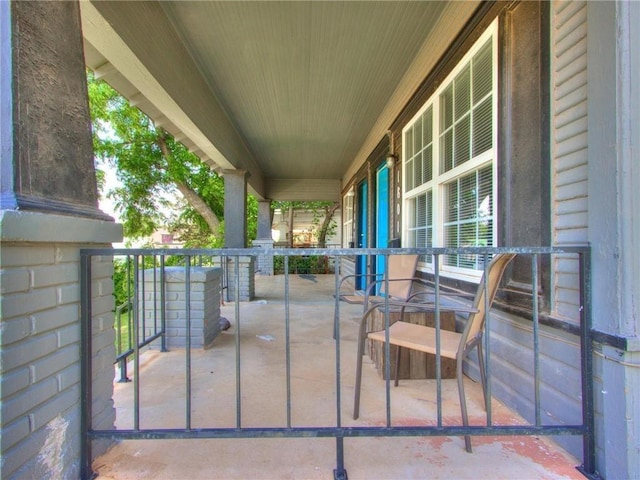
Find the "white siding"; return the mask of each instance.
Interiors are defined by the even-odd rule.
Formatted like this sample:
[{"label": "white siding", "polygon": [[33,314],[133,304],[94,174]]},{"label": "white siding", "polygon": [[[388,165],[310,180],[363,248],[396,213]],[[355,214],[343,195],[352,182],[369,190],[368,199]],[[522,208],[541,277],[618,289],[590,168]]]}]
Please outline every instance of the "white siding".
[{"label": "white siding", "polygon": [[[552,98],[552,189],[552,215],[553,241],[555,245],[585,244],[588,239],[587,201],[588,197],[587,179],[587,1],[560,1],[553,3],[552,24],[552,62],[551,66]],[[558,257],[554,264],[553,313],[558,316],[574,320],[578,319],[579,289],[577,272],[578,267],[576,258]]]}]

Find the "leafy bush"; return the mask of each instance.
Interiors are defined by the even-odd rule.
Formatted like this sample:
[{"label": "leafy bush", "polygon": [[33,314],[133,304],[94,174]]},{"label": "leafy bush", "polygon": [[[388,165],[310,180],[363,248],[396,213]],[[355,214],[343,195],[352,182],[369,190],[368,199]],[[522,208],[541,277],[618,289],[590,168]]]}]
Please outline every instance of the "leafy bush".
[{"label": "leafy bush", "polygon": [[[328,273],[328,258],[323,255],[314,255],[312,256],[293,256],[289,257],[288,265],[290,274],[324,274]],[[274,258],[274,274],[284,274],[284,256],[275,255]]]}]

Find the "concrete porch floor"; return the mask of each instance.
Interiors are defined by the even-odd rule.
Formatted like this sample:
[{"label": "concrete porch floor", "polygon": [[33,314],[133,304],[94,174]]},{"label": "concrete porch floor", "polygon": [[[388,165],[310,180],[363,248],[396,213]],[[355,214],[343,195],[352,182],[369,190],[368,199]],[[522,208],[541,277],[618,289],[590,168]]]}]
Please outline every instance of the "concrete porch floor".
[{"label": "concrete porch floor", "polygon": [[[93,462],[94,469],[101,480],[153,479],[331,479],[336,465],[335,438],[297,438],[290,439],[166,440],[129,440],[121,442]],[[346,470],[350,479],[578,479],[585,478],[574,468],[581,463],[547,438],[519,437],[472,437],[474,453],[466,453],[462,437],[417,437],[348,438],[344,440]],[[293,426],[336,426],[335,345],[332,339],[333,300],[333,276],[291,275],[290,280],[291,421]],[[256,300],[240,305],[242,427],[286,427],[286,403],[284,295],[284,276],[256,278]],[[226,304],[221,313],[231,321],[232,327],[217,338],[212,348],[192,351],[192,428],[213,427],[232,427],[236,425],[235,304]],[[143,355],[140,371],[141,428],[183,428],[185,424],[185,351],[177,349],[166,353],[150,350]],[[360,419],[353,421],[352,416],[357,331],[361,306],[341,304],[341,413],[343,426],[383,426],[385,422],[385,386],[369,359],[365,357]],[[397,425],[433,425],[436,421],[436,386],[434,380],[404,380],[391,392],[392,424]],[[118,428],[133,428],[133,383],[115,383],[115,398]],[[461,425],[456,380],[444,380],[443,385],[443,423]],[[466,378],[471,424],[483,424],[485,417],[480,386]],[[519,424],[521,420],[498,402],[493,400],[494,424]]]}]

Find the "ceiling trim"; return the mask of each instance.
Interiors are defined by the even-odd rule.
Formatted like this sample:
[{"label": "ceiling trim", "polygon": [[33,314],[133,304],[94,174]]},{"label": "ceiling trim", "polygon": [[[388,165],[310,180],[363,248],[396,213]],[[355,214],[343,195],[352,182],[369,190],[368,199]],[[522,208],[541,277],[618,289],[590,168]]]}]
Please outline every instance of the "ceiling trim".
[{"label": "ceiling trim", "polygon": [[[157,109],[175,125],[195,145],[194,150],[200,150],[204,156],[221,169],[227,169],[246,168],[238,162],[248,159],[229,159],[220,151],[156,79],[115,30],[111,26],[93,4],[86,0],[80,2],[84,37],[87,42],[106,58],[111,66],[104,66],[105,72],[115,69]],[[261,172],[251,169],[251,191],[259,196],[264,196],[264,184]],[[220,117],[228,121],[222,107],[220,107]],[[235,131],[235,127],[229,123],[228,128]],[[246,156],[251,157],[248,151]]]},{"label": "ceiling trim", "polygon": [[270,178],[266,180],[267,198],[280,201],[340,201],[341,197],[341,184],[340,180],[328,179],[284,179]]}]

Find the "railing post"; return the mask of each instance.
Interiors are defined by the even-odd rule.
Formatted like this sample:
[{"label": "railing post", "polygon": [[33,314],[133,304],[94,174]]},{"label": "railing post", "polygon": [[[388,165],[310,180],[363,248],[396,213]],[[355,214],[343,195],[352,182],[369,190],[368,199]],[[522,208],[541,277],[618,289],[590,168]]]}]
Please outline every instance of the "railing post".
[{"label": "railing post", "polygon": [[593,390],[593,345],[591,337],[592,320],[591,313],[591,252],[588,248],[586,251],[579,253],[580,299],[581,350],[582,390],[582,410],[584,431],[583,440],[583,464],[579,469],[586,475],[595,475],[595,428]]},{"label": "railing post", "polygon": [[92,470],[92,454],[90,433],[92,414],[92,348],[91,341],[92,337],[91,326],[91,256],[80,252],[80,281],[81,313],[80,320],[81,340],[80,344],[81,354],[80,364],[81,372],[81,411],[80,426],[81,430],[80,479],[85,480],[95,478],[95,474]]}]

